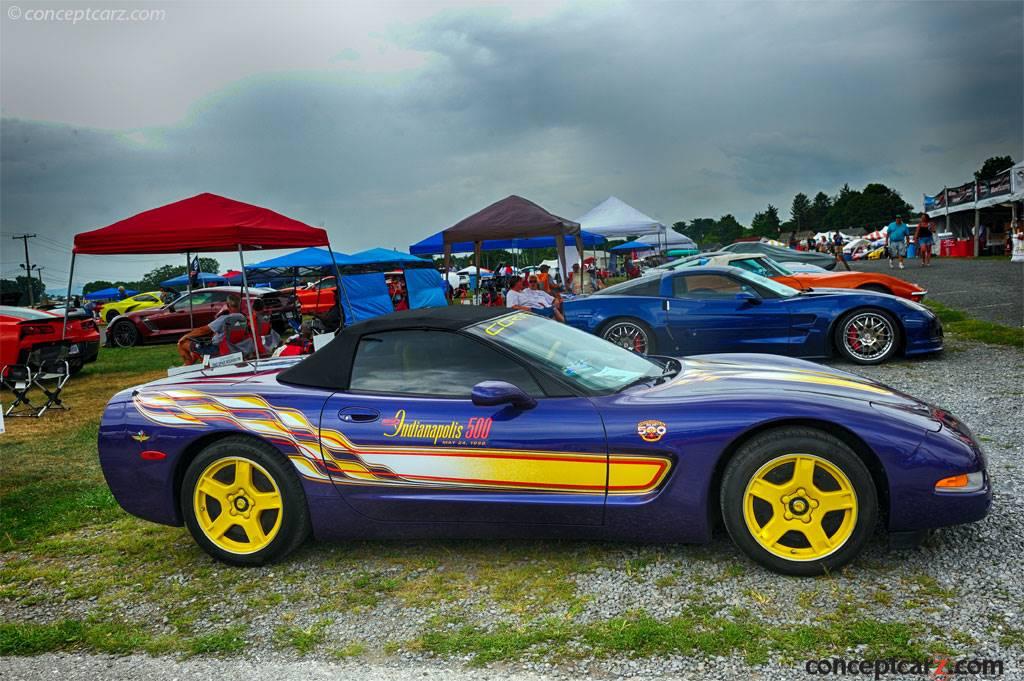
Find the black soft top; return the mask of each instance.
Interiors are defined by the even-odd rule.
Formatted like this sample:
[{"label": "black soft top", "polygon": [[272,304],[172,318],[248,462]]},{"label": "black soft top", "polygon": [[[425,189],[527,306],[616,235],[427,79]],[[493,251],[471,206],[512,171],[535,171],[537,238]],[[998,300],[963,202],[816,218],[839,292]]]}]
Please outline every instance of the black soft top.
[{"label": "black soft top", "polygon": [[362,336],[393,330],[418,329],[456,331],[477,323],[509,314],[513,310],[467,305],[452,305],[445,307],[401,311],[387,314],[346,327],[327,345],[301,362],[279,373],[276,380],[285,384],[337,390],[347,389],[355,353]]}]

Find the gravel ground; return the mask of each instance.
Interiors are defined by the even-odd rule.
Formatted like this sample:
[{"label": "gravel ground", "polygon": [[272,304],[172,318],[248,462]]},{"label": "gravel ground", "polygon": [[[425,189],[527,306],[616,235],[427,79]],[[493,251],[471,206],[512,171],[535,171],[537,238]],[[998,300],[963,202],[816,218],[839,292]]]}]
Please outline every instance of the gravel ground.
[{"label": "gravel ground", "polygon": [[924,269],[918,260],[908,260],[905,270],[894,269],[890,271],[886,260],[853,262],[850,267],[855,271],[876,272],[886,273],[917,284],[929,291],[927,299],[938,301],[950,307],[967,311],[976,318],[1018,327],[1024,325],[1024,266],[1018,263],[1012,263],[1007,259],[934,258],[930,267]]},{"label": "gravel ground", "polygon": [[[435,626],[455,627],[449,618],[460,615],[467,624],[490,629],[502,623],[518,624],[539,616],[573,616],[578,623],[598,622],[639,609],[661,620],[686,612],[687,602],[709,604],[721,618],[740,607],[771,626],[813,624],[824,614],[852,604],[856,616],[884,622],[911,622],[923,626],[920,642],[955,641],[962,656],[1004,659],[1007,679],[1024,677],[1024,461],[1024,353],[1012,349],[952,341],[942,356],[866,368],[835,363],[947,408],[968,423],[986,450],[995,487],[994,509],[984,522],[937,531],[918,549],[890,553],[881,533],[855,565],[829,578],[795,579],[771,574],[742,559],[723,535],[705,547],[550,543],[552,555],[585,551],[605,556],[598,568],[572,573],[577,599],[542,613],[497,606],[487,588],[449,595],[448,599],[411,606],[389,597],[367,608],[329,612],[328,641],[362,643],[369,652],[353,660],[333,661],[322,646],[306,657],[273,644],[273,630],[283,617],[302,627],[324,618],[315,582],[279,579],[283,575],[321,575],[336,568],[331,548],[312,546],[285,564],[253,571],[265,584],[289,598],[250,622],[242,657],[186,659],[84,655],[46,655],[34,658],[0,658],[0,678],[159,679],[211,678],[290,679],[351,678],[493,679],[602,678],[808,679],[801,660],[773,660],[763,665],[750,665],[738,656],[700,657],[589,658],[559,662],[528,655],[520,661],[478,669],[466,668],[464,658],[439,658],[403,644]],[[0,602],[0,621],[46,620],[88,614],[89,603],[66,601],[56,606]],[[426,577],[459,567],[460,544],[446,544],[432,555],[438,560],[419,568]],[[124,615],[143,621],[160,621],[151,606],[125,603]],[[393,544],[374,544],[375,557],[387,563]],[[480,552],[479,543],[465,549]],[[853,658],[863,650],[846,651]]]}]

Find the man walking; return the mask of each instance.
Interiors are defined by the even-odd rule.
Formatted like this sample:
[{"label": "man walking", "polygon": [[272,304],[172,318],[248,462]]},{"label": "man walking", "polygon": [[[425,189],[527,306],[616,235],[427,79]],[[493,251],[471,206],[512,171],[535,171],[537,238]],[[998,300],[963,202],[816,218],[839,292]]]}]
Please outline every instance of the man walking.
[{"label": "man walking", "polygon": [[894,221],[888,225],[887,230],[888,258],[890,270],[893,268],[893,258],[898,258],[899,264],[899,269],[904,269],[904,262],[907,252],[909,233],[909,228],[904,224],[900,215],[897,215]]}]

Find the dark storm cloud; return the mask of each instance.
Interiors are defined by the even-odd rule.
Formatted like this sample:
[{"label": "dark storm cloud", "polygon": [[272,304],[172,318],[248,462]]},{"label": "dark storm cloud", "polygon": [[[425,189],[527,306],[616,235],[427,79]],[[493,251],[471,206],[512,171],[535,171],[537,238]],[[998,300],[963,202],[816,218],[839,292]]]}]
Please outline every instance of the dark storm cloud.
[{"label": "dark storm cloud", "polygon": [[[374,74],[357,71],[373,50],[341,43],[330,47],[324,64],[343,64],[354,72],[312,68],[250,75],[195,103],[186,117],[175,124],[103,131],[6,117],[0,130],[3,232],[34,230],[66,243],[73,234],[194,193],[210,191],[265,205],[312,224],[326,224],[341,251],[379,245],[403,247],[509,193],[523,194],[566,216],[578,216],[611,193],[666,221],[733,212],[744,222],[769,202],[786,209],[793,195],[881,180],[897,187],[913,204],[943,185],[966,180],[987,155],[1021,155],[1022,12],[1020,3],[688,4],[575,5],[548,15],[522,17],[500,10],[452,10],[387,32],[388,41],[426,59],[400,73]],[[138,273],[149,267],[137,261],[126,266]],[[52,252],[54,272],[67,266]],[[15,259],[5,247],[4,272]]]}]

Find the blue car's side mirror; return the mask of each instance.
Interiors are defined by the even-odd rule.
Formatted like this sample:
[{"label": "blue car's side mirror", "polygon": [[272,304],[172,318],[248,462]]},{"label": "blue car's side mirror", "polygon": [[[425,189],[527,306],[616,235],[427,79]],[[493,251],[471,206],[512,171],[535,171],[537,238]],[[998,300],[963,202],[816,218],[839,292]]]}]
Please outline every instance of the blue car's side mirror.
[{"label": "blue car's side mirror", "polygon": [[497,406],[505,404],[510,404],[514,407],[521,409],[529,409],[536,406],[536,400],[515,385],[502,381],[483,381],[474,386],[471,393],[473,404],[479,406]]},{"label": "blue car's side mirror", "polygon": [[735,295],[736,300],[742,303],[749,304],[758,304],[762,301],[758,296],[750,292],[746,291],[741,291]]}]

